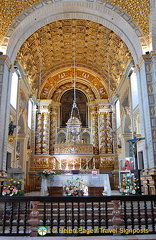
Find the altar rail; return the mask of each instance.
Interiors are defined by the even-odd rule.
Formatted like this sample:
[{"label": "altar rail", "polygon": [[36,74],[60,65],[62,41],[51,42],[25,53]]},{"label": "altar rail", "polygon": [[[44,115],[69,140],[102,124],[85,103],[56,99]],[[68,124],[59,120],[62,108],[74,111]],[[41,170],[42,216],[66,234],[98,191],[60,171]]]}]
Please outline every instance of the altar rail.
[{"label": "altar rail", "polygon": [[74,236],[91,235],[136,234],[156,233],[156,196],[150,195],[146,196],[114,196],[92,197],[27,197],[29,196],[21,197],[0,197],[0,236],[38,236],[38,227],[43,226],[47,228],[47,232],[46,236]]}]

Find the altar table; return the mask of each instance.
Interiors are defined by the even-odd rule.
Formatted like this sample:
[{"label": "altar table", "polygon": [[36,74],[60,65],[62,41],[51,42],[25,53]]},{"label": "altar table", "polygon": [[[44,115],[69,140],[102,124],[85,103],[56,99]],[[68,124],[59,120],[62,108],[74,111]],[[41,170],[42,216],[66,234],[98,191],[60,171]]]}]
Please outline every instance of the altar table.
[{"label": "altar table", "polygon": [[111,195],[111,189],[110,185],[109,176],[108,174],[98,174],[97,177],[93,177],[93,175],[91,174],[70,174],[64,175],[66,174],[62,174],[60,175],[54,175],[53,181],[51,182],[50,180],[48,183],[48,187],[62,187],[67,184],[67,180],[71,180],[74,179],[79,178],[83,179],[84,183],[86,183],[88,187],[103,187],[104,193],[107,195]]}]

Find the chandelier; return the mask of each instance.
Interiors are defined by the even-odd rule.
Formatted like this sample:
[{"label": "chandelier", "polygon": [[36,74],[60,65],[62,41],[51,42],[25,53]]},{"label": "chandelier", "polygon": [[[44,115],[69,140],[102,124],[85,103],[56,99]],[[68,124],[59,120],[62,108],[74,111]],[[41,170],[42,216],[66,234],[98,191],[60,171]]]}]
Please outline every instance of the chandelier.
[{"label": "chandelier", "polygon": [[73,96],[74,94],[72,107],[71,111],[70,118],[74,117],[79,119],[80,121],[80,115],[78,107],[76,101],[76,70],[75,57],[75,53],[74,56],[74,83],[73,92],[74,92]]},{"label": "chandelier", "polygon": [[39,65],[39,77],[38,86],[37,99],[38,97],[37,111],[38,114],[41,114],[40,97],[41,84],[42,74],[42,63],[41,54],[40,52],[40,57],[39,62],[40,60]]},{"label": "chandelier", "polygon": [[74,85],[73,90],[73,101],[71,110],[70,117],[66,124],[67,124],[68,129],[68,133],[71,135],[71,139],[74,143],[75,144],[79,139],[80,141],[79,136],[81,132],[81,127],[82,123],[81,123],[79,110],[76,102],[76,72],[75,55],[75,50],[74,53],[74,82],[73,87]]}]

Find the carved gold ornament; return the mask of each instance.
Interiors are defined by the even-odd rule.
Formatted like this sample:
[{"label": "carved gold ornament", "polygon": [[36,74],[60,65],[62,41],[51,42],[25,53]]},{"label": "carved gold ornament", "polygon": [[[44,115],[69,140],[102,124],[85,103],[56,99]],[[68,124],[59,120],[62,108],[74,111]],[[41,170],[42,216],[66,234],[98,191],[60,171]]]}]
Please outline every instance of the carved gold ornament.
[{"label": "carved gold ornament", "polygon": [[[114,91],[117,87],[120,81],[119,80],[125,72],[127,67],[132,59],[130,52],[124,42],[111,30],[102,25],[88,20],[69,19],[67,20],[60,20],[49,24],[39,29],[26,40],[18,53],[17,60],[23,71],[23,73],[29,76],[29,83],[33,89],[38,89],[38,81],[40,65],[40,60],[42,64],[41,95],[42,99],[52,98],[56,102],[61,95],[70,88],[73,88],[74,71],[73,70],[74,55],[75,53],[76,65],[76,72],[77,88],[85,93],[89,100],[92,101],[95,99],[105,99],[108,95],[108,91]],[[109,64],[110,71],[108,71],[108,66]]]},{"label": "carved gold ornament", "polygon": [[[143,0],[139,1],[133,0],[124,0],[126,1],[120,0],[108,0],[107,2],[112,3],[110,4],[116,5],[124,11],[137,23],[144,34],[147,38],[148,40],[149,26],[149,20],[148,15],[149,17],[150,10],[149,5],[150,7],[150,1],[148,0]],[[19,1],[15,0],[6,1],[8,0],[4,0],[0,2],[0,23],[1,27],[0,32],[0,42],[8,29],[13,23],[18,16],[24,11],[27,10],[35,4],[40,4],[41,0],[17,0]],[[48,2],[54,2],[52,1],[44,1],[43,0],[44,4],[48,4]],[[98,4],[104,4],[102,3],[106,1],[98,1]],[[84,29],[80,29],[80,33],[84,33]],[[30,8],[30,13],[34,10]]]}]

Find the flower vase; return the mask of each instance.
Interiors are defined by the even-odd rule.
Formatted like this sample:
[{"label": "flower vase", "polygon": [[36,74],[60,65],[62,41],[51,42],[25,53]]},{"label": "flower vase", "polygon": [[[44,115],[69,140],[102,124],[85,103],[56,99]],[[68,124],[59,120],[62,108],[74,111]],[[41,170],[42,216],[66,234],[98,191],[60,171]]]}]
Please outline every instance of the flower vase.
[{"label": "flower vase", "polygon": [[48,194],[48,179],[46,178],[42,178],[41,183],[41,196],[47,196]]}]

